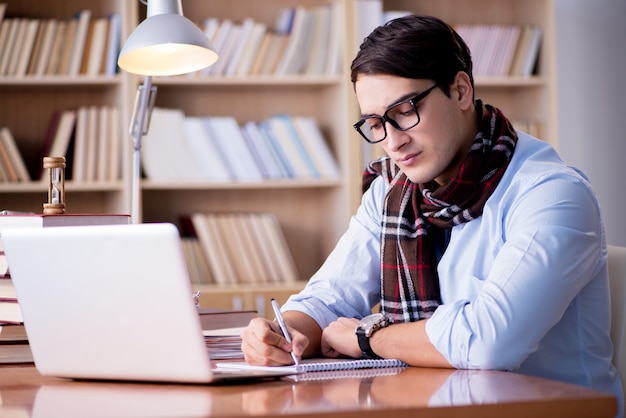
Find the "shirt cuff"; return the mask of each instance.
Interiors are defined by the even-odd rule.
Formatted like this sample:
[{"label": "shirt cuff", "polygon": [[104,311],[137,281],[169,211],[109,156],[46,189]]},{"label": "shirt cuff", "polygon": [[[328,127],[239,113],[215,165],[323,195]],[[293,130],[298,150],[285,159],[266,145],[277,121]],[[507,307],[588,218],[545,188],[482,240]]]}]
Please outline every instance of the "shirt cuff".
[{"label": "shirt cuff", "polygon": [[435,311],[431,318],[427,320],[425,330],[430,341],[435,347],[446,359],[451,365],[458,369],[470,369],[474,368],[469,363],[469,346],[472,335],[472,331],[469,326],[464,315],[464,307],[470,301],[460,300],[452,303],[441,305]]}]

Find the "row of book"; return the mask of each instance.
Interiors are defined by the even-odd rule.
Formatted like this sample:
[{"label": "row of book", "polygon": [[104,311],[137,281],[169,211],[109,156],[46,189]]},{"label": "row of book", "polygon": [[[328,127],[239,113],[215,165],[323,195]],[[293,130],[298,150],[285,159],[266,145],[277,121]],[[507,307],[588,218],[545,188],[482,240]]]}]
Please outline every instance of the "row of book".
[{"label": "row of book", "polygon": [[121,159],[120,115],[118,107],[108,106],[81,106],[77,108],[55,111],[50,119],[46,137],[35,166],[30,166],[23,157],[9,128],[0,128],[0,182],[24,182],[34,179],[47,180],[47,174],[42,170],[41,161],[44,156],[67,157],[66,179],[81,182],[115,181],[120,179],[122,174]]},{"label": "row of book", "polygon": [[120,115],[119,109],[114,106],[99,106],[91,105],[54,112],[49,123],[48,133],[43,147],[42,156],[61,156],[66,157],[68,167],[66,177],[76,182],[118,181],[122,176],[121,158]]},{"label": "row of book", "polygon": [[[531,76],[536,72],[536,68],[542,36],[542,30],[539,26],[528,24],[469,24],[457,23],[452,25],[469,47],[472,55],[474,76],[491,76],[495,77],[508,76]],[[376,27],[392,19],[412,13],[404,10],[384,10],[383,0],[356,0],[356,21],[355,28],[357,45]]]},{"label": "row of book", "polygon": [[94,17],[89,9],[80,10],[71,19],[41,19],[25,17],[6,17],[7,3],[0,3],[0,76],[9,76],[20,77],[24,76],[67,75],[73,76],[80,75],[114,75],[117,71],[117,56],[119,52],[121,29],[121,19],[119,14],[112,14],[107,17]]},{"label": "row of book", "polygon": [[542,35],[542,29],[535,25],[496,24],[492,25],[480,24],[457,24],[455,29],[468,45],[472,54],[475,76],[518,76],[527,77],[533,75],[536,71]]},{"label": "row of book", "polygon": [[196,212],[183,219],[183,247],[192,283],[225,285],[250,284],[292,283],[300,279],[294,261],[277,217],[271,212],[253,213],[204,213]]},{"label": "row of book", "polygon": [[216,116],[194,117],[185,116],[183,110],[156,108],[152,112],[150,128],[142,144],[142,166],[147,179],[162,181],[257,182],[280,179],[335,179],[339,177],[338,166],[316,120],[309,116],[292,116],[279,113],[260,122],[249,121],[240,126],[233,116]]},{"label": "row of book", "polygon": [[220,57],[216,64],[194,74],[199,75],[245,76],[250,75],[273,75],[280,76],[298,74],[321,75],[337,75],[341,66],[343,20],[341,3],[337,0],[331,3],[312,7],[298,6],[283,8],[277,16],[274,29],[252,18],[240,20],[208,18],[198,23],[214,46]]}]

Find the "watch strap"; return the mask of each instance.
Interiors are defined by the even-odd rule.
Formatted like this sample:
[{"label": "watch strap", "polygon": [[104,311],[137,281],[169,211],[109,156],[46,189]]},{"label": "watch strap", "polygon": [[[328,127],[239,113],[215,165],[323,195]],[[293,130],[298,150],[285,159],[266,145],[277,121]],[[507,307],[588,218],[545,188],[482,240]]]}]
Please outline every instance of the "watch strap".
[{"label": "watch strap", "polygon": [[365,335],[365,330],[360,328],[356,330],[356,332],[358,343],[362,353],[363,358],[370,359],[381,359],[381,357],[376,354],[372,349],[369,342],[369,337]]}]

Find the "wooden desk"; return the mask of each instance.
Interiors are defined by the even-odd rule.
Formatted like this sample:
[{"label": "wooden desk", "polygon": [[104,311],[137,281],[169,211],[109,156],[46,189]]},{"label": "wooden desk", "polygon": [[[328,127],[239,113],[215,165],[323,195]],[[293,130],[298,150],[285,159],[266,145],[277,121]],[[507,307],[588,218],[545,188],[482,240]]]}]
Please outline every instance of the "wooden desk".
[{"label": "wooden desk", "polygon": [[0,417],[36,417],[163,417],[275,417],[286,414],[292,417],[311,417],[315,416],[348,418],[385,417],[507,417],[568,417],[613,417],[617,411],[617,401],[610,395],[571,385],[504,372],[464,371],[409,368],[397,374],[363,378],[340,378],[315,381],[300,381],[278,380],[232,385],[187,385],[81,382],[58,379],[40,376],[33,366],[2,366],[0,370]]}]

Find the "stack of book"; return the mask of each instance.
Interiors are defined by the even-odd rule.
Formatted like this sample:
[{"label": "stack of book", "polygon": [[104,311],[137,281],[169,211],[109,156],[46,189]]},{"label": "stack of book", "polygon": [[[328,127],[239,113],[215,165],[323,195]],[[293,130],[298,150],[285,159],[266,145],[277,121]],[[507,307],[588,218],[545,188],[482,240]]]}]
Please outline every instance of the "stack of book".
[{"label": "stack of book", "polygon": [[80,10],[71,19],[41,19],[26,17],[7,17],[7,3],[0,3],[0,76],[18,77],[67,75],[71,76],[88,75],[86,76],[112,75],[117,72],[117,56],[119,52],[121,19],[116,13],[106,17],[94,17],[89,9]]},{"label": "stack of book", "polygon": [[219,285],[292,283],[300,279],[291,253],[287,244],[280,225],[275,215],[271,213],[194,213],[183,219],[183,235],[187,236],[183,241],[183,249],[186,255],[192,282],[201,284],[212,283]]},{"label": "stack of book", "polygon": [[249,121],[240,126],[233,116],[186,117],[181,109],[154,108],[151,118],[151,125],[142,146],[142,166],[147,179],[158,181],[213,182],[217,183],[234,182],[261,182],[265,180],[298,179],[339,179],[338,166],[317,122],[313,117],[295,116],[280,114],[268,118],[258,123]]}]

